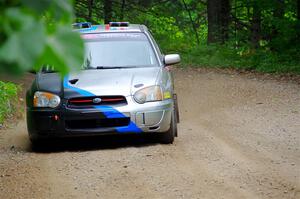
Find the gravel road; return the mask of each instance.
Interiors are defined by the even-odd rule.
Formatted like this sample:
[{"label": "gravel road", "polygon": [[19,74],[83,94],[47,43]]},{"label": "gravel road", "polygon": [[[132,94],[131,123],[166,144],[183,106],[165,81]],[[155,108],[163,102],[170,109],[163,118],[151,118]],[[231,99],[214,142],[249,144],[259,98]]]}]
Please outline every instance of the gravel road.
[{"label": "gravel road", "polygon": [[[129,136],[123,137],[103,137],[90,139],[70,140],[55,143],[49,148],[40,152],[32,152],[27,136],[25,120],[10,124],[8,128],[0,130],[0,198],[102,198],[106,199],[131,198],[221,198],[236,199],[247,198],[251,199],[262,198],[300,198],[300,85],[296,83],[269,78],[211,69],[174,69],[176,90],[178,94],[181,117],[181,122],[179,126],[179,136],[173,145],[165,145],[157,144],[154,138]],[[25,88],[30,83],[26,77]]]}]

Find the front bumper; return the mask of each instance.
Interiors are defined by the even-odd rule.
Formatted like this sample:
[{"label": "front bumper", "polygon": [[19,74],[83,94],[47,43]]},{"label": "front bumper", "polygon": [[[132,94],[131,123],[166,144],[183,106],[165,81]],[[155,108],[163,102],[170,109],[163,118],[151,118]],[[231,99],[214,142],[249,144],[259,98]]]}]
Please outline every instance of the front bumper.
[{"label": "front bumper", "polygon": [[83,136],[109,134],[136,133],[165,132],[169,130],[171,121],[171,114],[173,110],[173,100],[167,100],[156,102],[150,102],[143,104],[136,103],[131,97],[127,97],[128,105],[116,107],[99,106],[86,109],[69,109],[64,101],[59,109],[47,109],[27,108],[27,124],[29,135],[32,139],[44,137],[64,137]]}]

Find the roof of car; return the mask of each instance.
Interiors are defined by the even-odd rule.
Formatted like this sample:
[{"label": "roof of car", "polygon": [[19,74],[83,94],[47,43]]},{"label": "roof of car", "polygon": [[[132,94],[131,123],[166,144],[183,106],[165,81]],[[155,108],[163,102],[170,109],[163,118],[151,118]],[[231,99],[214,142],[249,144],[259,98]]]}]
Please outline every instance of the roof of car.
[{"label": "roof of car", "polygon": [[[83,23],[79,23],[73,24],[73,27],[79,25],[80,28],[74,30],[75,31],[77,31],[83,34],[97,33],[110,32],[143,32],[148,29],[147,28],[145,25],[135,24],[130,24],[127,22],[126,26],[116,26],[113,24],[96,25],[92,25],[88,22],[83,22],[88,24],[87,25],[85,28],[81,28],[82,27],[81,24]],[[118,21],[117,23],[119,23]],[[84,25],[86,25],[85,23]]]}]

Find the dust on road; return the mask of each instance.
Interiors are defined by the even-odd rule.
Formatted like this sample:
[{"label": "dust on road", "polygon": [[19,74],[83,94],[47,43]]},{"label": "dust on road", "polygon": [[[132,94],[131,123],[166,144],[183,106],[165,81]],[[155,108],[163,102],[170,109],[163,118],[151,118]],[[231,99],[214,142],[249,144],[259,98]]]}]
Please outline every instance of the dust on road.
[{"label": "dust on road", "polygon": [[139,198],[245,198],[300,198],[300,86],[295,83],[284,82],[240,75],[236,73],[224,73],[216,70],[194,69],[177,69],[174,71],[176,89],[178,94],[181,117],[181,122],[179,126],[179,136],[173,145],[161,145],[150,139],[138,137],[120,137],[77,140],[70,140],[56,144],[47,151],[39,152],[32,152],[27,136],[25,121],[21,121],[5,130],[0,130],[0,198]]}]

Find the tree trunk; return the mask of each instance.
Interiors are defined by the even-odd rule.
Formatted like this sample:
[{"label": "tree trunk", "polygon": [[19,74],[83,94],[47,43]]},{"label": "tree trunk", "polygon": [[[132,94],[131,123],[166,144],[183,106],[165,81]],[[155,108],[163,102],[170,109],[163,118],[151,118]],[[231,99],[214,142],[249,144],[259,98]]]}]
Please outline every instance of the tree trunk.
[{"label": "tree trunk", "polygon": [[[280,23],[284,16],[285,9],[283,8],[285,8],[285,4],[284,0],[276,0],[275,2],[274,0],[274,5],[273,16],[274,20],[279,22]],[[279,31],[278,29],[274,24],[273,27],[268,39],[270,41],[271,41],[275,39],[279,36]]]},{"label": "tree trunk", "polygon": [[277,18],[282,19],[284,15],[284,10],[285,4],[284,0],[276,0],[274,3],[274,7],[275,7],[273,15],[276,19]]},{"label": "tree trunk", "polygon": [[297,35],[298,42],[300,42],[300,0],[297,0],[297,23],[296,27]]},{"label": "tree trunk", "polygon": [[95,0],[88,0],[88,18],[89,22],[92,22],[92,17],[93,5],[93,1]]},{"label": "tree trunk", "polygon": [[191,25],[194,32],[197,43],[199,45],[200,43],[198,34],[197,29],[194,22],[190,11],[187,6],[187,5],[184,0],[182,0],[184,6],[186,11],[188,12]]},{"label": "tree trunk", "polygon": [[111,21],[112,21],[112,1],[110,0],[104,0],[104,23],[107,24]]},{"label": "tree trunk", "polygon": [[231,11],[230,4],[230,0],[222,0],[221,11],[221,35],[222,43],[225,43],[229,38],[229,31],[230,15],[230,9]]},{"label": "tree trunk", "polygon": [[251,25],[251,43],[253,48],[257,48],[259,47],[259,43],[261,35],[261,11],[259,5],[259,3],[255,1],[254,3],[253,1],[253,9]]},{"label": "tree trunk", "polygon": [[120,19],[122,22],[124,19],[124,14],[125,8],[126,0],[122,0],[121,10],[121,14]]},{"label": "tree trunk", "polygon": [[208,0],[207,2],[207,6],[208,32],[208,43],[223,43],[228,40],[229,21],[230,19],[230,0]]},{"label": "tree trunk", "polygon": [[300,20],[300,0],[298,0],[297,3],[297,17],[299,23]]}]

